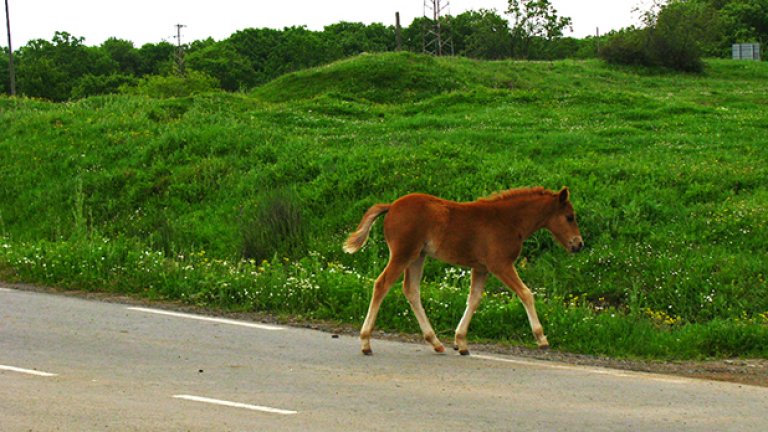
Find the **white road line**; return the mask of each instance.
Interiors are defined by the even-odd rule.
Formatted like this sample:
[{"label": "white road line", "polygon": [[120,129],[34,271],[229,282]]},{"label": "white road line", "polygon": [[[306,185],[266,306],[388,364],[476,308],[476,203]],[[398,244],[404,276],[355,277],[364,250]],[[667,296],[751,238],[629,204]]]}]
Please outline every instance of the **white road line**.
[{"label": "white road line", "polygon": [[224,406],[239,408],[268,413],[284,415],[290,415],[297,414],[297,411],[280,409],[271,407],[261,406],[222,400],[190,395],[174,395],[173,398]]},{"label": "white road line", "polygon": [[673,377],[668,377],[664,375],[643,372],[625,371],[616,370],[605,368],[582,366],[574,365],[576,366],[548,362],[544,361],[532,361],[506,358],[484,355],[478,355],[472,354],[471,357],[477,359],[515,364],[553,369],[577,371],[619,377],[628,377],[654,379],[653,380],[680,384],[690,382],[690,379]]},{"label": "white road line", "polygon": [[265,330],[283,330],[282,327],[275,326],[228,319],[210,317],[198,315],[174,312],[169,311],[136,307],[127,307],[128,310],[161,315],[211,322],[223,324],[234,325]]},{"label": "white road line", "polygon": [[0,365],[0,371],[7,371],[20,373],[37,376],[46,377],[50,377],[57,376],[57,374],[45,372],[34,370],[27,369],[4,365]]},{"label": "white road line", "polygon": [[0,292],[12,292],[12,290],[8,288],[2,287],[0,287]]}]

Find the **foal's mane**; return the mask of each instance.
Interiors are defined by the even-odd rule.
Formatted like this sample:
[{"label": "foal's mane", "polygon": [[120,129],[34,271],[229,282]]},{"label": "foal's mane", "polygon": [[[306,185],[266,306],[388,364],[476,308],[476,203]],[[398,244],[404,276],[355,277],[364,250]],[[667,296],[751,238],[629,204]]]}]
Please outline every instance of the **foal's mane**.
[{"label": "foal's mane", "polygon": [[535,187],[511,189],[495,193],[483,198],[480,198],[479,201],[494,202],[504,200],[509,200],[517,198],[524,198],[526,197],[551,195],[554,193],[540,186]]}]

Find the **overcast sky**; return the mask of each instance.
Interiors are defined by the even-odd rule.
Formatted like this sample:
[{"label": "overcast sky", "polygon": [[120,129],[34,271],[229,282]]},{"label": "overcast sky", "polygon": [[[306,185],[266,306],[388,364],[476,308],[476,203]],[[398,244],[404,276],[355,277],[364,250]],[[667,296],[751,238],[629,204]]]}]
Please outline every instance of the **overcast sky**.
[{"label": "overcast sky", "polygon": [[[213,1],[179,0],[9,0],[13,48],[18,48],[33,39],[51,40],[55,31],[66,31],[75,36],[84,37],[86,45],[99,45],[110,36],[131,41],[138,47],[146,43],[156,43],[164,40],[175,43],[175,24],[184,24],[182,42],[211,38],[221,40],[242,29],[267,27],[281,29],[288,26],[306,26],[312,30],[322,30],[324,26],[342,21],[393,24],[395,12],[400,11],[402,26],[408,26],[414,18],[424,15],[424,0],[217,0]],[[598,26],[601,33],[637,24],[637,15],[632,9],[649,0],[551,0],[561,16],[572,17],[574,33],[566,32],[566,36],[582,37],[594,34]],[[449,5],[446,12],[456,16],[466,10],[495,9],[502,15],[507,7],[507,0],[442,0]],[[0,45],[8,47],[4,25]]]}]

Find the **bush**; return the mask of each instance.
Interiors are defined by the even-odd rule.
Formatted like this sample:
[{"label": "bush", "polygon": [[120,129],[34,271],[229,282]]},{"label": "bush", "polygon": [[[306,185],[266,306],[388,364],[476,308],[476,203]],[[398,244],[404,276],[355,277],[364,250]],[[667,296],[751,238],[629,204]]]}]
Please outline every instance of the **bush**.
[{"label": "bush", "polygon": [[78,99],[96,95],[116,93],[120,87],[134,85],[138,82],[135,77],[131,75],[121,74],[101,75],[87,74],[78,80],[72,90],[71,98]]},{"label": "bush", "polygon": [[619,31],[610,37],[607,42],[601,48],[599,53],[600,57],[610,63],[616,64],[635,65],[649,65],[651,61],[648,55],[647,40],[648,39],[647,30],[631,28]]},{"label": "bush", "polygon": [[204,73],[195,71],[188,71],[185,76],[172,75],[166,76],[159,76],[155,75],[143,78],[139,82],[137,86],[134,87],[124,86],[120,88],[123,93],[143,95],[158,98],[184,97],[196,94],[216,91],[219,86],[218,80]]},{"label": "bush", "polygon": [[709,32],[718,26],[717,16],[709,6],[682,3],[673,3],[664,7],[656,17],[649,18],[650,24],[645,29],[630,29],[618,32],[611,36],[601,50],[600,56],[609,63],[655,67],[664,67],[679,71],[699,73],[705,68],[702,59],[702,45],[710,44],[713,37]]}]

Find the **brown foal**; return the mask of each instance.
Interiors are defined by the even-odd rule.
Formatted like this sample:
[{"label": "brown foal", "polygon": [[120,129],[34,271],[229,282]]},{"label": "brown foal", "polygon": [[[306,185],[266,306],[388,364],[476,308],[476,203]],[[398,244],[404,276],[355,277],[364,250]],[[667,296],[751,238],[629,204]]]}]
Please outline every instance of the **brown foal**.
[{"label": "brown foal", "polygon": [[490,272],[517,294],[526,310],[533,333],[540,348],[547,348],[549,344],[537,315],[531,290],[520,280],[513,264],[520,254],[524,240],[541,228],[545,228],[569,251],[576,252],[582,249],[584,244],[578,228],[567,188],[555,192],[538,187],[508,190],[473,202],[459,203],[424,194],[411,194],[401,197],[391,204],[376,204],[365,213],[355,232],[350,235],[343,247],[346,252],[354,253],[362,247],[376,218],[385,213],[384,234],[390,253],[388,264],[375,282],[369,309],[360,333],[362,353],[372,355],[370,340],[382,299],[404,271],[403,291],[417,319],[426,341],[439,353],[445,350],[435,333],[424,311],[420,297],[420,282],[426,255],[449,263],[471,268],[471,283],[466,310],[456,330],[454,347],[463,355],[469,354],[466,336],[471,319],[480,302],[486,281]]}]

